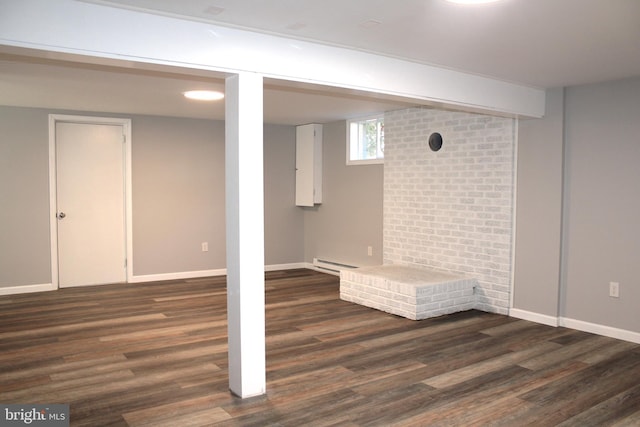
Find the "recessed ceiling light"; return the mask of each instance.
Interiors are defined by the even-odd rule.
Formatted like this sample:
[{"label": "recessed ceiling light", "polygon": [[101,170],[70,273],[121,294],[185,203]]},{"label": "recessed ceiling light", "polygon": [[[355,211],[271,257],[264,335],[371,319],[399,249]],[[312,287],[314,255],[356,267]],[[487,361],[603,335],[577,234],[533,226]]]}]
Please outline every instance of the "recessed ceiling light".
[{"label": "recessed ceiling light", "polygon": [[286,26],[287,29],[294,30],[299,30],[306,27],[307,25],[307,24],[299,22],[298,22]]},{"label": "recessed ceiling light", "polygon": [[359,25],[359,27],[368,29],[373,28],[381,24],[381,22],[373,19],[369,19],[369,20],[362,22]]},{"label": "recessed ceiling light", "polygon": [[213,15],[218,15],[225,11],[225,8],[215,6],[211,6],[202,11],[206,14]]},{"label": "recessed ceiling light", "polygon": [[472,5],[490,3],[501,1],[499,0],[446,0],[452,3],[463,4],[468,5]]},{"label": "recessed ceiling light", "polygon": [[208,90],[193,90],[191,91],[184,92],[184,96],[189,99],[196,100],[208,101],[212,101],[219,100],[224,98],[224,94],[220,92],[216,91]]}]

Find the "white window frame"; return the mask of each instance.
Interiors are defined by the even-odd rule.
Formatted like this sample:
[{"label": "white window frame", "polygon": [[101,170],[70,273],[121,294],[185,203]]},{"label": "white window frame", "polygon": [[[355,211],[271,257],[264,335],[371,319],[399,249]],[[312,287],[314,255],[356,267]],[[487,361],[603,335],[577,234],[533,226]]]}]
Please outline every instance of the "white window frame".
[{"label": "white window frame", "polygon": [[376,119],[382,119],[384,122],[384,113],[380,113],[374,115],[363,117],[356,118],[347,120],[346,127],[346,165],[359,165],[380,164],[384,164],[384,157],[382,151],[379,146],[378,148],[380,157],[373,159],[358,159],[352,160],[351,157],[352,128],[352,124],[358,124],[362,122],[371,120]]}]

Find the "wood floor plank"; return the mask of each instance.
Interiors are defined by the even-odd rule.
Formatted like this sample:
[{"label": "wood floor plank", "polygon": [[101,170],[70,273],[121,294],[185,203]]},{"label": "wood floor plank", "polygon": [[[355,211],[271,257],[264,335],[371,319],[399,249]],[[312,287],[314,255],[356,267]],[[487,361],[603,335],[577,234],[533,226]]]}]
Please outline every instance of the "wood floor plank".
[{"label": "wood floor plank", "polygon": [[[405,419],[391,423],[391,426],[398,427],[413,427],[436,426],[440,425],[445,426],[495,426],[496,420],[500,418],[511,417],[519,418],[517,414],[526,410],[530,410],[533,404],[521,400],[514,397],[510,397],[485,404],[482,408],[475,408],[470,405],[461,404],[452,410],[438,412],[441,416],[435,415],[431,412],[422,412]],[[519,424],[513,423],[512,427]]]},{"label": "wood floor plank", "polygon": [[526,368],[536,370],[566,360],[582,356],[589,353],[596,351],[611,344],[611,338],[600,336],[592,336],[576,343],[567,344],[547,353],[531,359],[521,362],[520,365]]},{"label": "wood floor plank", "polygon": [[587,391],[603,396],[607,395],[607,390],[616,390],[616,394],[624,389],[624,383],[632,384],[640,381],[640,356],[627,352],[606,361],[588,367],[571,377],[567,377],[548,386],[539,388],[519,397],[523,399],[542,405],[551,403],[556,404],[575,400],[573,390],[580,390],[580,395],[585,396]]},{"label": "wood floor plank", "polygon": [[524,350],[508,353],[472,364],[452,371],[429,378],[423,381],[426,384],[436,388],[440,388],[449,387],[464,382],[480,375],[484,375],[493,372],[518,364],[529,359],[548,352],[557,349],[559,345],[548,341],[547,343]]},{"label": "wood floor plank", "polygon": [[[518,380],[511,382],[498,380],[497,387],[490,387],[482,391],[482,385],[478,387],[475,393],[459,393],[458,390],[467,390],[475,384],[479,379],[471,379],[469,383],[451,386],[444,390],[445,397],[454,393],[455,400],[442,399],[444,403],[437,413],[417,414],[408,419],[414,425],[419,421],[424,423],[425,418],[429,420],[429,425],[441,423],[448,425],[486,425],[511,427],[530,422],[534,425],[545,425],[546,419],[538,416],[536,404],[519,399],[518,395],[538,388],[563,378],[574,374],[588,366],[583,363],[574,362],[570,363],[565,363],[541,370],[528,372],[518,376]],[[490,374],[482,377],[489,381],[496,381]]]},{"label": "wood floor plank", "polygon": [[591,425],[595,426],[608,425],[626,418],[640,411],[640,384],[620,392],[614,396],[604,400],[596,405],[574,416],[559,424],[559,427],[566,427],[578,425],[585,426]]},{"label": "wood floor plank", "polygon": [[575,359],[590,364],[594,364],[605,361],[622,353],[638,348],[639,345],[629,342],[611,339],[609,344],[597,350],[599,351],[593,351],[583,354]]},{"label": "wood floor plank", "polygon": [[[123,416],[129,426],[144,427],[206,425],[214,425],[223,421],[231,418],[229,414],[218,406],[221,400],[219,395],[191,398],[138,410],[124,413]],[[228,400],[228,396],[224,396],[223,400]]]},{"label": "wood floor plank", "polygon": [[[444,422],[459,415],[462,412],[483,409],[496,400],[506,396],[513,396],[513,391],[519,389],[522,378],[527,378],[530,374],[518,366],[511,366],[500,371],[479,376],[459,384],[434,391],[435,399],[431,405],[429,413],[419,415],[428,425],[433,423]],[[418,408],[405,411],[404,417],[410,416],[414,417],[423,411]]]},{"label": "wood floor plank", "polygon": [[340,300],[338,277],[309,270],[301,269],[265,273],[267,395],[243,400],[229,393],[226,314],[226,283],[224,277],[63,289],[53,292],[0,296],[0,403],[26,403],[33,401],[70,404],[72,426],[322,426],[364,426],[487,425],[498,426],[593,425],[640,426],[640,345],[563,328],[555,328],[518,319],[473,310],[421,321],[413,321]]},{"label": "wood floor plank", "polygon": [[0,340],[16,337],[22,338],[42,336],[49,336],[67,333],[72,331],[83,330],[98,328],[108,328],[116,325],[123,324],[131,325],[137,322],[143,322],[152,319],[161,319],[167,317],[160,313],[154,314],[138,315],[134,316],[118,317],[111,319],[107,319],[92,321],[79,322],[32,329],[4,332],[0,333]]},{"label": "wood floor plank", "polygon": [[537,324],[533,324],[530,322],[526,322],[527,327],[522,329],[510,331],[506,330],[500,333],[496,333],[492,328],[481,332],[499,339],[500,343],[513,351],[517,351],[529,348],[534,345],[541,344],[547,342],[553,342],[557,343],[555,340],[573,332],[565,328],[551,328],[545,325]]},{"label": "wood floor plank", "polygon": [[538,414],[555,425],[577,416],[581,413],[587,411],[603,402],[636,386],[640,381],[640,356],[631,352],[626,352],[607,361],[588,366],[573,375],[565,377],[518,396],[522,399],[536,404]]},{"label": "wood floor plank", "polygon": [[186,413],[172,413],[170,418],[156,415],[155,417],[139,422],[133,420],[125,414],[124,418],[129,426],[134,427],[164,427],[187,426],[213,426],[217,425],[221,422],[232,418],[224,410],[218,407],[212,407],[203,409],[193,410]]},{"label": "wood floor plank", "polygon": [[612,427],[636,427],[640,425],[640,408],[636,408],[636,412],[620,420],[614,422],[609,425]]}]

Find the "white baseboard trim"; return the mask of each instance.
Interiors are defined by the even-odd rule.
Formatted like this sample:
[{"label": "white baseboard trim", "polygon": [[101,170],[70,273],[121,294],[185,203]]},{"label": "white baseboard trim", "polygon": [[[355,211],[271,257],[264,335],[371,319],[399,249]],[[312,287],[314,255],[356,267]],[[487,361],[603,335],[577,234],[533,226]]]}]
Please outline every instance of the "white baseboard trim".
[{"label": "white baseboard trim", "polygon": [[[129,281],[129,283],[136,283],[160,281],[179,280],[218,276],[222,276],[227,274],[227,269],[216,269],[214,270],[208,270],[172,273],[166,273],[147,275],[132,276]],[[287,270],[290,269],[307,268],[308,264],[306,263],[292,263],[288,264],[279,264],[267,265],[264,267],[265,271]]]},{"label": "white baseboard trim", "polygon": [[565,327],[591,333],[640,344],[640,333],[631,331],[598,324],[596,324],[578,320],[561,317],[559,319],[559,326]]},{"label": "white baseboard trim", "polygon": [[530,321],[546,325],[555,327],[559,326],[559,318],[551,316],[519,309],[511,308],[509,311],[509,316],[524,320]]},{"label": "white baseboard trim", "polygon": [[513,308],[509,310],[509,316],[555,327],[559,326],[613,338],[640,344],[640,333],[588,322],[562,317],[555,317]]},{"label": "white baseboard trim", "polygon": [[275,264],[271,265],[266,265],[265,267],[265,271],[291,270],[292,269],[303,269],[308,268],[309,263],[300,262],[302,263]]},{"label": "white baseboard trim", "polygon": [[185,272],[165,273],[146,275],[135,275],[130,278],[129,283],[137,283],[148,282],[163,281],[187,279],[217,276],[221,276],[226,274],[226,269],[216,269],[212,270],[190,271]]},{"label": "white baseboard trim", "polygon": [[5,287],[0,287],[0,295],[7,295],[38,292],[51,291],[58,289],[51,283],[46,284],[38,284],[17,286]]},{"label": "white baseboard trim", "polygon": [[[186,272],[166,273],[146,275],[135,275],[129,278],[128,283],[137,283],[189,279],[218,276],[226,275],[226,269],[212,269],[214,270],[190,271]],[[57,290],[58,288],[51,283],[46,284],[41,284],[25,285],[5,287],[0,287],[0,295],[9,295]],[[312,268],[311,263],[303,263],[275,264],[265,266],[265,271],[271,271],[297,269],[304,268]]]}]

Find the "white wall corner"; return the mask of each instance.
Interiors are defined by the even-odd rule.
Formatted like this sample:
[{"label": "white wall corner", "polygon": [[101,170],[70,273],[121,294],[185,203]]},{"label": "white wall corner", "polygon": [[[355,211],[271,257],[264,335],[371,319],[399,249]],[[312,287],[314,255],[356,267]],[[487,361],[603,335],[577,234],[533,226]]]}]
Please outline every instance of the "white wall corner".
[{"label": "white wall corner", "polygon": [[550,326],[557,327],[559,326],[559,318],[557,317],[542,314],[519,309],[511,308],[509,311],[509,316],[524,320],[530,321]]},{"label": "white wall corner", "polygon": [[640,333],[604,325],[596,324],[579,320],[562,317],[556,317],[528,311],[519,309],[511,308],[509,311],[509,316],[520,319],[555,327],[559,326],[608,337],[640,344]]}]

